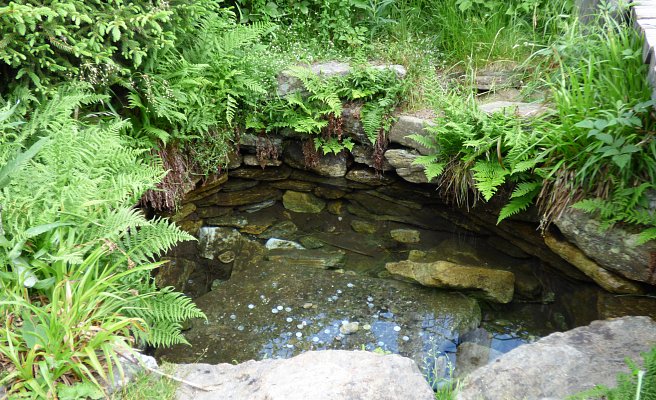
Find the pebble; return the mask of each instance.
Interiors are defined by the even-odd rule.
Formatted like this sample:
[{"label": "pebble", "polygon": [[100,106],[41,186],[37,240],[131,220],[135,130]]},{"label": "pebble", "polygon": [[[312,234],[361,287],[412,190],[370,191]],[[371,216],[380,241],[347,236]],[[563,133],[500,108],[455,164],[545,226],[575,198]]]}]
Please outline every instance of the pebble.
[{"label": "pebble", "polygon": [[401,331],[401,327],[400,326],[396,326],[392,329],[396,332],[397,332]]},{"label": "pebble", "polygon": [[233,315],[230,315],[230,319],[235,320],[236,320],[237,316],[235,314],[231,314]]},{"label": "pebble", "polygon": [[333,301],[337,301],[338,300],[338,296],[334,295],[331,297]]},{"label": "pebble", "polygon": [[349,335],[355,333],[359,330],[359,323],[357,322],[346,322],[348,323],[343,323],[339,330],[341,334],[345,335]]},{"label": "pebble", "polygon": [[374,304],[372,303],[367,303],[367,305],[369,308],[373,308],[374,306]]},{"label": "pebble", "polygon": [[277,308],[273,308],[272,311],[272,313],[277,314],[279,312]]},{"label": "pebble", "polygon": [[403,336],[402,339],[404,341],[409,341],[410,338],[407,336]]},{"label": "pebble", "polygon": [[319,342],[319,338],[315,336],[316,337],[313,337],[312,341],[316,343]]},{"label": "pebble", "polygon": [[282,311],[283,310],[283,306],[278,306],[276,307],[278,311]]},{"label": "pebble", "polygon": [[330,330],[329,329],[325,329],[327,330],[324,330],[325,335],[326,334],[330,334]]},{"label": "pebble", "polygon": [[355,285],[351,283],[347,283],[347,287],[349,288],[353,288]]},{"label": "pebble", "polygon": [[365,324],[364,326],[363,324],[363,329],[366,330],[371,330],[371,325],[369,324]]},{"label": "pebble", "polygon": [[298,329],[301,329],[305,326],[303,324],[300,324],[296,325]]},{"label": "pebble", "polygon": [[243,325],[239,325],[237,328],[238,331],[243,331],[245,329]]},{"label": "pebble", "polygon": [[285,311],[287,312],[291,312],[292,310],[292,308],[290,307],[285,307]]},{"label": "pebble", "polygon": [[367,301],[370,302],[372,302],[374,300],[373,297],[369,296],[368,298],[367,296]]},{"label": "pebble", "polygon": [[300,338],[304,335],[300,332],[298,332],[295,334],[297,338]]},{"label": "pebble", "polygon": [[292,348],[295,346],[292,344],[287,344],[286,347],[288,348]]},{"label": "pebble", "polygon": [[381,341],[380,341],[376,344],[381,347],[384,346],[385,343]]},{"label": "pebble", "polygon": [[343,291],[338,289],[336,292],[338,294],[342,294],[343,292]]},{"label": "pebble", "polygon": [[255,305],[253,304],[249,304],[248,307],[250,309],[254,309],[255,307]]},{"label": "pebble", "polygon": [[303,306],[304,309],[308,309],[313,307],[313,304],[311,303],[304,303]]}]

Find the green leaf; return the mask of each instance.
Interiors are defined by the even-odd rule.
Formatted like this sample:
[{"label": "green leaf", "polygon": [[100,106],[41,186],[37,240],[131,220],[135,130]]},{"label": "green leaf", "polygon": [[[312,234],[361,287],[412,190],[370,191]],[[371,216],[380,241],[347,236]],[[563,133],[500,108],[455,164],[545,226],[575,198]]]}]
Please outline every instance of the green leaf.
[{"label": "green leaf", "polygon": [[631,159],[631,155],[629,154],[620,154],[612,157],[613,162],[621,169],[622,169],[629,163]]}]

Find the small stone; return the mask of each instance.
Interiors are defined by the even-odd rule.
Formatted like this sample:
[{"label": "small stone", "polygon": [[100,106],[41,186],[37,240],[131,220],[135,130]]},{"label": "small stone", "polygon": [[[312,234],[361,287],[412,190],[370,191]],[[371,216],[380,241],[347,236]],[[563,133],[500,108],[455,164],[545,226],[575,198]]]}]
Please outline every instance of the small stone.
[{"label": "small stone", "polygon": [[365,324],[364,326],[363,324],[363,329],[366,330],[371,330],[371,325],[369,324]]},{"label": "small stone", "polygon": [[407,244],[420,243],[420,232],[416,230],[406,229],[395,229],[390,231],[390,236],[391,234],[392,239],[398,242]]},{"label": "small stone", "polygon": [[277,308],[273,308],[272,311],[273,314],[277,314],[279,312]]},{"label": "small stone", "polygon": [[353,288],[354,286],[355,285],[351,283],[347,283],[347,287],[349,288]]},{"label": "small stone", "polygon": [[298,338],[300,338],[304,335],[300,332],[298,332],[294,335]]},{"label": "small stone", "polygon": [[301,329],[305,326],[302,324],[297,324],[297,328],[300,329]]},{"label": "small stone", "polygon": [[290,307],[285,307],[285,311],[287,312],[291,312],[292,310],[292,308]]},{"label": "small stone", "polygon": [[230,314],[230,319],[232,320],[236,320],[237,316],[233,314],[231,316]]},{"label": "small stone", "polygon": [[303,246],[297,243],[292,241],[279,239],[275,238],[271,238],[266,242],[265,246],[268,250],[283,249],[295,249],[304,250]]},{"label": "small stone", "polygon": [[409,341],[410,338],[407,336],[403,336],[402,339],[404,341]]},{"label": "small stone", "polygon": [[283,196],[283,205],[288,210],[300,213],[319,213],[324,209],[326,205],[325,201],[322,200],[310,193],[290,191],[288,189]]},{"label": "small stone", "polygon": [[249,304],[248,307],[250,309],[254,309],[255,307],[255,305],[253,304]]},{"label": "small stone", "polygon": [[302,307],[305,309],[309,309],[313,307],[313,304],[311,303],[304,303]]},{"label": "small stone", "polygon": [[319,342],[319,338],[315,336],[316,337],[313,337],[312,341],[316,343]]},{"label": "small stone", "polygon": [[377,229],[375,224],[366,221],[358,220],[354,220],[351,222],[351,226],[354,231],[358,233],[368,234],[372,234],[375,233]]},{"label": "small stone", "polygon": [[396,332],[398,332],[402,329],[401,328],[400,326],[396,326],[392,329]]},{"label": "small stone", "polygon": [[238,331],[243,331],[245,329],[243,325],[239,325],[237,328]]},{"label": "small stone", "polygon": [[280,306],[280,305],[276,307],[278,310],[278,311],[282,311],[283,310],[283,306]]},{"label": "small stone", "polygon": [[286,322],[291,323],[293,320],[293,318],[289,317],[287,319],[286,317]]},{"label": "small stone", "polygon": [[312,236],[308,236],[304,237],[299,240],[302,245],[307,249],[316,249],[324,247],[324,242],[317,238]]},{"label": "small stone", "polygon": [[236,255],[234,251],[229,250],[219,255],[218,260],[219,258],[219,261],[225,264],[229,264],[235,260]]},{"label": "small stone", "polygon": [[341,325],[339,330],[341,334],[345,335],[349,335],[355,333],[359,330],[359,323],[357,322],[348,322],[346,323]]},{"label": "small stone", "polygon": [[368,295],[367,300],[368,302],[372,302],[374,300],[373,297],[369,296]]},{"label": "small stone", "polygon": [[330,213],[334,215],[341,215],[343,212],[343,205],[344,205],[342,201],[333,201],[329,203],[328,204],[327,209],[329,213]]}]

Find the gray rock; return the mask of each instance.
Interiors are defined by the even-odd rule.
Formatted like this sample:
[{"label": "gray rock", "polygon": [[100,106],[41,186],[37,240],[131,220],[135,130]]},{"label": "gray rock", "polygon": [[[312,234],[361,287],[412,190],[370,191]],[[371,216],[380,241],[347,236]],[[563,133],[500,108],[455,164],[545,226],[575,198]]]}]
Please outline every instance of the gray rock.
[{"label": "gray rock", "polygon": [[295,239],[295,235],[298,229],[297,225],[293,222],[288,220],[284,220],[276,223],[267,229],[262,233],[257,236],[260,238],[267,239],[272,238]]},{"label": "gray rock", "polygon": [[297,249],[301,250],[305,248],[297,243],[292,241],[279,239],[275,238],[270,238],[265,245],[266,249],[270,250],[283,249]]},{"label": "gray rock", "polygon": [[291,266],[289,265],[322,269],[339,268],[344,266],[345,260],[345,253],[341,251],[309,250],[300,250],[297,248],[284,248],[280,247],[276,250],[272,250],[266,255],[266,259],[283,266]]},{"label": "gray rock", "polygon": [[627,357],[637,361],[641,359],[639,353],[649,351],[656,343],[656,322],[647,317],[625,317],[619,319],[593,322],[589,325],[561,333],[554,333],[531,344],[523,345],[505,354],[492,363],[473,372],[464,380],[456,397],[460,400],[537,399],[562,399],[581,391],[590,389],[596,385],[615,386],[618,372],[629,372],[625,362]]},{"label": "gray rock", "polygon": [[481,71],[474,77],[474,84],[477,89],[481,91],[486,91],[497,90],[507,88],[517,88],[521,86],[521,82],[515,78],[513,71]]},{"label": "gray rock", "polygon": [[341,118],[342,126],[342,132],[348,137],[352,138],[354,142],[360,145],[373,145],[364,131],[361,119],[361,112],[362,104],[354,103],[344,104]]},{"label": "gray rock", "polygon": [[278,137],[267,137],[257,136],[253,134],[244,133],[240,135],[239,146],[248,150],[255,152],[259,146],[259,148],[268,147],[272,147],[278,155],[282,153],[282,139]]},{"label": "gray rock", "polygon": [[283,204],[286,209],[294,212],[303,213],[311,213],[315,214],[321,212],[325,207],[326,203],[322,200],[310,193],[290,191],[286,191],[283,197]]},{"label": "gray rock", "polygon": [[341,152],[336,155],[332,153],[328,154],[319,154],[315,164],[310,165],[306,165],[301,144],[299,141],[294,141],[286,146],[284,153],[284,162],[295,169],[308,170],[325,177],[344,177],[348,170],[348,163],[349,159],[346,151]]},{"label": "gray rock", "polygon": [[224,227],[241,228],[245,227],[248,223],[247,219],[243,217],[230,215],[221,216],[217,217],[209,218],[204,222],[208,226]]},{"label": "gray rock", "polygon": [[205,392],[183,384],[177,393],[177,400],[247,399],[252,400],[395,400],[401,399],[434,400],[434,394],[412,360],[396,355],[382,355],[370,352],[329,350],[329,351],[308,352],[286,360],[249,361],[239,365],[225,364],[214,365],[202,364],[179,365],[175,376],[210,390]]},{"label": "gray rock", "polygon": [[461,378],[469,374],[477,369],[486,365],[498,358],[502,355],[502,353],[491,348],[491,338],[489,343],[485,344],[481,344],[473,342],[465,342],[460,344],[457,349],[455,373],[456,377]]},{"label": "gray rock", "polygon": [[325,246],[325,243],[319,239],[313,236],[305,236],[299,239],[300,242],[305,248],[310,249],[314,249],[321,248]]},{"label": "gray rock", "polygon": [[269,199],[271,200],[266,200],[258,203],[252,204],[247,205],[239,207],[238,210],[243,212],[250,213],[254,213],[273,206],[277,203],[277,199]]},{"label": "gray rock", "polygon": [[411,244],[420,242],[420,232],[416,230],[406,229],[395,229],[390,231],[390,235],[392,239],[400,243]]},{"label": "gray rock", "polygon": [[243,164],[247,166],[272,167],[277,167],[282,165],[282,161],[277,159],[265,159],[261,161],[254,155],[244,155],[243,160]]},{"label": "gray rock", "polygon": [[361,220],[354,220],[352,221],[351,222],[351,226],[354,231],[358,233],[371,234],[375,233],[377,229],[376,225],[370,222]]},{"label": "gray rock", "polygon": [[339,330],[341,334],[345,335],[349,335],[355,333],[359,330],[359,323],[357,322],[350,322],[344,321],[340,327]]},{"label": "gray rock", "polygon": [[290,168],[285,165],[281,165],[280,167],[269,167],[264,169],[251,167],[245,168],[241,168],[229,171],[229,178],[235,178],[248,179],[264,181],[275,181],[287,179],[292,172]]},{"label": "gray rock", "polygon": [[237,230],[225,227],[202,227],[199,232],[198,253],[200,257],[213,260],[218,258],[219,255],[229,250],[233,250],[240,243],[242,236]]},{"label": "gray rock", "polygon": [[[354,158],[354,162],[362,164],[375,169],[376,165],[374,159],[374,152],[373,148],[369,146],[359,145],[355,145],[352,150],[351,153]],[[381,165],[379,166],[383,172],[390,171],[394,169],[394,168],[383,156]]]},{"label": "gray rock", "polygon": [[629,231],[623,227],[617,225],[604,232],[600,232],[600,222],[587,213],[569,208],[554,222],[566,238],[602,267],[629,279],[656,285],[656,275],[651,267],[653,262],[653,255],[656,251],[656,241],[652,241],[642,245],[637,244],[639,233]]},{"label": "gray rock", "polygon": [[508,271],[458,265],[447,261],[438,261],[430,263],[421,263],[410,261],[403,261],[399,262],[390,262],[386,264],[386,268],[394,278],[431,287],[459,290],[473,290],[481,294],[483,298],[494,302],[507,303],[512,300],[514,292],[514,274]]},{"label": "gray rock", "polygon": [[480,110],[487,114],[506,113],[522,117],[533,117],[541,115],[548,111],[544,104],[538,103],[510,102],[512,101],[497,101],[485,104],[479,106]]},{"label": "gray rock", "polygon": [[421,154],[430,154],[431,150],[428,149],[409,137],[411,135],[417,135],[431,137],[432,134],[425,128],[434,125],[432,120],[409,115],[402,115],[392,127],[388,135],[388,138],[391,143],[394,143],[417,150]]},{"label": "gray rock", "polygon": [[414,183],[428,183],[423,166],[413,164],[415,160],[420,156],[417,153],[409,150],[401,149],[391,149],[386,151],[384,156],[391,166],[392,165],[395,169],[397,174],[405,180]]},{"label": "gray rock", "polygon": [[372,169],[366,168],[354,168],[347,173],[345,177],[349,180],[371,186],[380,186],[389,184],[394,181],[389,177],[384,176]]}]

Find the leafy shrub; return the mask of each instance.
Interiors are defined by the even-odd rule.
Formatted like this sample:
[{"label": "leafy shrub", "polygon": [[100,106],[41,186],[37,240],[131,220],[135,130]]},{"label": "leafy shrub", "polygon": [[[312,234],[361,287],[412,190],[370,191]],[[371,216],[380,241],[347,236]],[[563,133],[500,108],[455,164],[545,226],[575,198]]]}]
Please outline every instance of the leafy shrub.
[{"label": "leafy shrub", "polygon": [[191,2],[179,0],[135,1],[127,3],[118,0],[104,1],[89,1],[75,0],[63,2],[54,0],[39,1],[29,0],[14,0],[0,8],[0,70],[3,76],[11,76],[29,82],[40,90],[49,90],[51,84],[74,77],[84,79],[96,85],[112,84],[118,75],[124,75],[140,67],[158,50],[171,47],[177,37],[193,31],[201,16],[217,8],[217,2],[205,0]]}]

